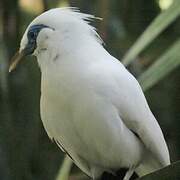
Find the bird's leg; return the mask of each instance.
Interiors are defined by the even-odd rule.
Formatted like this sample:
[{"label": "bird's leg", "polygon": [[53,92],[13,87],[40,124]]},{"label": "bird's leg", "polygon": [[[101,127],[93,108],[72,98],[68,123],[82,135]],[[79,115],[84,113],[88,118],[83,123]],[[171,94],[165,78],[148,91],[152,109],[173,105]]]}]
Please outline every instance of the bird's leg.
[{"label": "bird's leg", "polygon": [[90,170],[92,179],[95,180],[101,180],[101,176],[103,171],[102,169],[96,166],[93,166]]},{"label": "bird's leg", "polygon": [[129,180],[133,174],[134,172],[134,168],[130,168],[126,173],[123,179],[124,180]]}]

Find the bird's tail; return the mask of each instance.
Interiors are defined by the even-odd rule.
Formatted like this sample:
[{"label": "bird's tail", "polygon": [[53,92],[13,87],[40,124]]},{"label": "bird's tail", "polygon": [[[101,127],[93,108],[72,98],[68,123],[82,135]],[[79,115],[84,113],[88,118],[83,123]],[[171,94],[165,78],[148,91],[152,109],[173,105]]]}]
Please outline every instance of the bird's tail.
[{"label": "bird's tail", "polygon": [[166,166],[167,165],[164,165],[158,162],[157,159],[154,158],[150,152],[146,157],[136,169],[135,171],[138,175],[140,177],[155,171],[162,168]]}]

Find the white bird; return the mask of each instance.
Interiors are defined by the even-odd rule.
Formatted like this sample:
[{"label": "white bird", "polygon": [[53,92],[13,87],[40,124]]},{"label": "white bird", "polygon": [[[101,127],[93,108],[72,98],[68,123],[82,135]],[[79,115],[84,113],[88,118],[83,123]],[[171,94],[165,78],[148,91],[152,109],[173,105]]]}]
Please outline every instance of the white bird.
[{"label": "white bird", "polygon": [[47,11],[33,20],[27,28],[22,38],[20,48],[13,60],[9,70],[12,71],[23,56],[31,54],[36,56],[41,72],[41,96],[40,105],[42,122],[49,137],[55,140],[58,145],[71,157],[76,165],[85,173],[93,179],[99,178],[104,171],[114,172],[121,168],[128,168],[123,180],[128,180],[135,171],[140,177],[170,164],[169,152],[161,129],[157,122],[148,105],[140,86],[137,81],[118,60],[109,54],[102,45],[102,42],[94,27],[88,23],[94,16],[81,13],[76,9],[72,8],[58,8]]}]

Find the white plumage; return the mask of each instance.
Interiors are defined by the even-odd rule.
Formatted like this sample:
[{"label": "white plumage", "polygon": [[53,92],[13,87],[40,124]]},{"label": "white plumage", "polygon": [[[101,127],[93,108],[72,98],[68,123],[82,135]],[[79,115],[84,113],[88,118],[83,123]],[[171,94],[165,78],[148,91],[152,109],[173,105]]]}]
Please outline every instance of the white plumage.
[{"label": "white plumage", "polygon": [[36,48],[33,53],[37,58],[42,73],[41,84],[41,117],[45,128],[50,138],[55,139],[72,158],[77,166],[88,175],[94,179],[99,178],[104,171],[108,171],[112,172],[124,167],[130,168],[123,180],[128,180],[134,171],[140,176],[151,172],[170,164],[168,149],[161,130],[155,118],[150,110],[143,93],[137,81],[116,58],[112,57],[103,47],[100,39],[94,28],[88,24],[88,21],[95,17],[90,15],[80,13],[76,10],[69,8],[58,8],[47,11],[36,18],[28,27],[21,41],[20,52],[24,50],[28,43],[27,34],[31,26],[38,25],[43,25],[47,26],[38,33],[36,40]]}]

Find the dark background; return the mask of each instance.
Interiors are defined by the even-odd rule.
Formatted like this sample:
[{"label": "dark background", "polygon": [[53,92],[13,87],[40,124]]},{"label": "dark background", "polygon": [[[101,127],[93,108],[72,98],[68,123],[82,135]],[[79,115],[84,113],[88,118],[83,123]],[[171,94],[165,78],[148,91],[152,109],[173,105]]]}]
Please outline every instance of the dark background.
[{"label": "dark background", "polygon": [[[56,145],[49,140],[41,123],[39,111],[40,87],[40,72],[34,57],[28,57],[18,68],[18,70],[8,74],[8,68],[9,60],[18,48],[21,38],[26,27],[34,18],[45,10],[63,5],[67,5],[79,7],[82,12],[90,13],[103,18],[103,21],[98,21],[94,23],[106,44],[105,47],[113,55],[121,60],[123,56],[139,36],[154,18],[163,10],[159,3],[162,0],[71,0],[67,1],[57,0],[0,0],[0,180],[54,180],[63,159],[63,153],[58,149]],[[152,88],[145,92],[146,96],[151,108],[162,128],[169,147],[172,161],[180,159],[180,77],[180,69],[178,66],[171,74],[167,76]],[[128,68],[135,76],[139,76],[162,52],[164,49],[168,49],[169,45],[180,36],[180,22],[178,18],[174,23],[169,26]],[[73,171],[76,173],[77,169]]]}]

